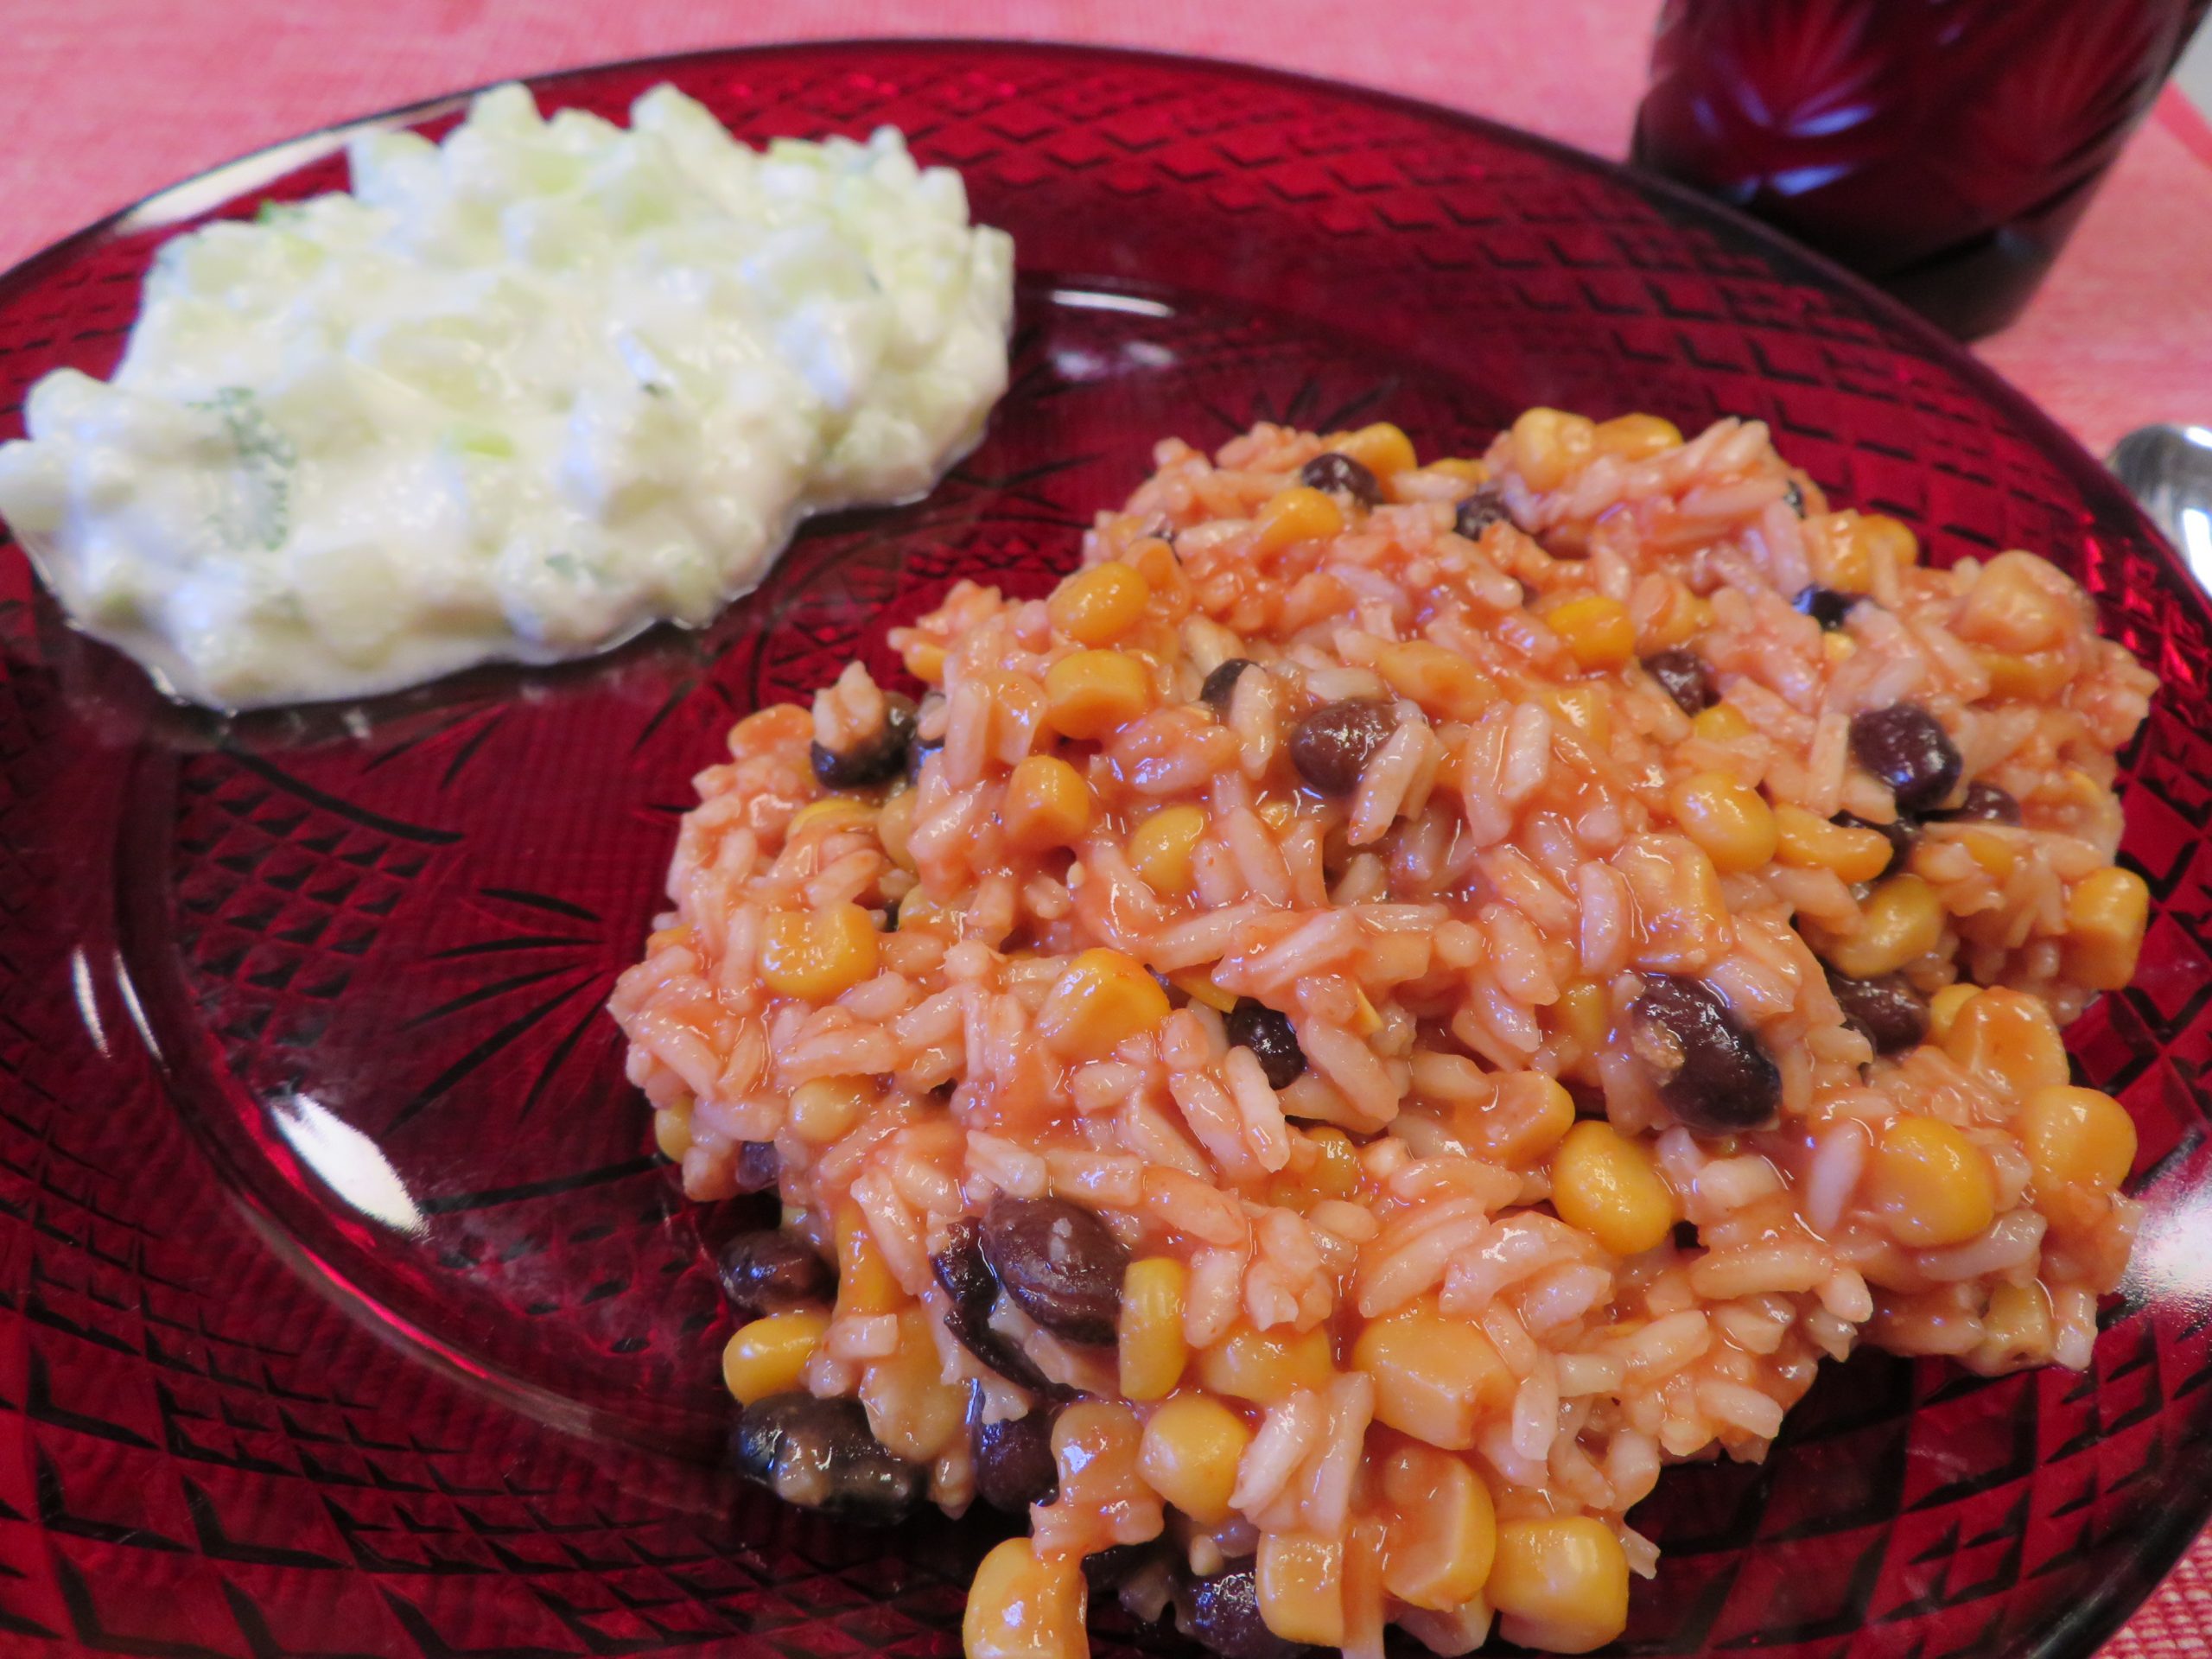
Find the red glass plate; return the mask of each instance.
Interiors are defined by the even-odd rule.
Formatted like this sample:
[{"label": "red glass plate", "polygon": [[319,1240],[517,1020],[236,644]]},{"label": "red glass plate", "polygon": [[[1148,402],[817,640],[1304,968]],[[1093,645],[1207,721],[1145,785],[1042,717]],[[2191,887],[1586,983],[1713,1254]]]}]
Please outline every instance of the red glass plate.
[{"label": "red glass plate", "polygon": [[[924,502],[814,522],[765,588],[699,635],[661,631],[603,660],[551,671],[485,671],[374,703],[220,721],[164,705],[130,664],[67,630],[17,551],[0,543],[0,1651],[186,1656],[949,1655],[988,1521],[871,1535],[787,1511],[720,1471],[721,1313],[699,1247],[730,1218],[686,1209],[656,1159],[602,998],[640,945],[689,783],[737,713],[807,693],[854,653],[893,673],[881,636],[965,572],[1035,593],[1074,560],[1079,527],[1139,480],[1159,435],[1211,445],[1262,417],[1326,428],[1388,414],[1427,447],[1471,451],[1522,406],[1758,417],[1839,501],[1905,518],[1940,560],[2024,544],[2066,565],[2167,687],[2128,766],[2126,857],[2156,895],[2142,977],[2073,1029],[2079,1069],[2134,1111],[2151,1224],[2085,1376],[2050,1371],[1990,1381],[1867,1353],[1824,1378],[1764,1463],[1675,1471],[1637,1517],[1667,1552],[1622,1648],[1669,1655],[1755,1647],[1810,1659],[2082,1655],[2141,1598],[2212,1506],[2212,1173],[2200,1079],[2212,1054],[2207,610],[2171,557],[2104,474],[2018,397],[1891,305],[1760,231],[1670,189],[1475,120],[1395,99],[1243,68],[1058,48],[951,43],[817,46],[618,66],[544,80],[540,98],[619,118],[639,92],[670,79],[750,139],[903,126],[923,157],[963,168],[979,217],[1015,233],[1022,270],[1013,388],[984,444]],[[150,254],[178,226],[343,184],[334,135],[228,167],[68,241],[0,279],[0,431],[16,432],[23,388],[54,366],[112,367]],[[1183,1647],[1101,1614],[1102,1653]],[[454,100],[384,118],[437,130]]]}]

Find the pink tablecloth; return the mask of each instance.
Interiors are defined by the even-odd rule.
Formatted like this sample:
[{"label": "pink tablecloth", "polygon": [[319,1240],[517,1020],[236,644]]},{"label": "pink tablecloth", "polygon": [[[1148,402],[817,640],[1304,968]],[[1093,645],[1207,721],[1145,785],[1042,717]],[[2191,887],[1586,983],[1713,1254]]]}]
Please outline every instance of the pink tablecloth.
[{"label": "pink tablecloth", "polygon": [[[601,60],[712,45],[869,35],[963,34],[1101,41],[1242,58],[1373,85],[1466,108],[1611,156],[1624,152],[1657,0],[1395,0],[1384,6],[1316,0],[106,0],[0,3],[0,267],[97,216],[213,162],[316,126],[478,82]],[[2212,127],[2171,92],[2122,160],[2035,304],[2018,325],[1980,347],[1987,359],[2100,454],[2129,428],[2158,419],[2212,420]],[[2212,1656],[2212,1539],[2204,1540],[2107,1650],[2110,1659]]]}]

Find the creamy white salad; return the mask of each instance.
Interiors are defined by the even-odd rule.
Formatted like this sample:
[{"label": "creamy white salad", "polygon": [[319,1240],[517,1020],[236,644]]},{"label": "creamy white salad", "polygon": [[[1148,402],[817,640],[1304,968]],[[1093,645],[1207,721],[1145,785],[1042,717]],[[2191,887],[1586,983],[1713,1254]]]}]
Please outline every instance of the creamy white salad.
[{"label": "creamy white salad", "polygon": [[0,511],[79,626],[136,655],[175,696],[229,709],[381,692],[489,659],[544,662],[598,652],[663,617],[696,626],[759,582],[804,512],[912,497],[975,442],[1006,382],[1014,254],[1004,232],[971,224],[960,176],[913,162],[899,134],[746,148],[696,101],[663,86],[637,100],[627,129],[574,110],[543,120],[524,88],[488,91],[441,144],[404,131],[365,135],[350,147],[352,189],[190,232],[160,251],[121,365],[110,382],[59,370],[31,391],[25,440],[0,446]]}]

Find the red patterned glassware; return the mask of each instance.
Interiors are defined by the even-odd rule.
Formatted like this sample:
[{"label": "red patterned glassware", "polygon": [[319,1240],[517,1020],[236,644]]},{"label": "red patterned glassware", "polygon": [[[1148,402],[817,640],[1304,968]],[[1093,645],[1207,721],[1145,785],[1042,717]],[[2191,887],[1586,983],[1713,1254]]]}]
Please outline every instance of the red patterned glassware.
[{"label": "red patterned glassware", "polygon": [[2005,326],[2026,303],[2206,11],[2208,0],[1666,0],[1655,46],[1652,85],[1637,119],[1634,159],[1757,214],[1869,276],[1953,333],[1969,339]]},{"label": "red patterned glassware", "polygon": [[[696,54],[544,78],[540,102],[619,119],[639,93],[671,81],[750,141],[902,126],[922,158],[961,168],[978,217],[1015,235],[1020,270],[1012,386],[979,448],[924,500],[814,519],[763,585],[697,634],[658,630],[601,659],[543,670],[486,669],[372,702],[219,720],[162,704],[135,666],[67,628],[18,549],[0,537],[0,1659],[437,1659],[679,1655],[684,1659],[957,1659],[965,1586],[1004,1524],[980,1513],[875,1533],[789,1509],[736,1481],[719,1455],[732,1410],[716,1360],[731,1327],[709,1259],[737,1207],[686,1205],[653,1142],[603,1000],[651,929],[677,818],[736,715],[806,695],[856,656],[893,676],[884,637],[968,576],[1033,596],[1075,562],[1083,527],[1141,478],[1163,434],[1211,447],[1261,418],[1327,429],[1389,413],[1430,454],[1475,452],[1524,406],[1761,419],[1833,499],[1904,518],[1937,563],[2017,546],[2043,550],[2084,583],[2106,630],[2158,670],[2165,688],[2125,766],[2126,861],[2154,898],[2141,973],[2069,1030],[2082,1078],[2124,1099],[2139,1127],[2145,1236],[2086,1370],[1982,1378],[1867,1350],[1824,1373],[1764,1463],[1681,1466],[1634,1516],[1665,1554],[1610,1659],[1745,1654],[1763,1659],[2085,1659],[2175,1559],[2212,1503],[2212,611],[2110,475],[1987,372],[1865,289],[1673,187],[1445,111],[1262,71],[1130,54],[979,42],[865,42]],[[340,141],[326,134],[206,176],[0,275],[0,438],[16,435],[27,387],[54,367],[111,372],[156,250],[180,228],[343,184]],[[1195,1648],[1103,1606],[1092,1620],[1096,1659],[1192,1659]],[[383,121],[437,133],[458,114],[451,99]]]}]

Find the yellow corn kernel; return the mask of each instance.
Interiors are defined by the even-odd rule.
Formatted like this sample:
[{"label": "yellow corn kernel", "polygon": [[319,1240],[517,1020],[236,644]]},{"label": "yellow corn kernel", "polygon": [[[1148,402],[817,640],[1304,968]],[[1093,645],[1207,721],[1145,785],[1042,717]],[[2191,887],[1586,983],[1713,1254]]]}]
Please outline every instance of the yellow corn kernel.
[{"label": "yellow corn kernel", "polygon": [[[1611,997],[1607,986],[1596,980],[1577,980],[1566,986],[1554,1007],[1561,1030],[1579,1045],[1586,1055],[1594,1055],[1602,1049],[1611,1027]],[[1573,1106],[1571,1096],[1567,1100],[1568,1122],[1572,1122]]]},{"label": "yellow corn kernel", "polygon": [[1664,603],[1647,621],[1638,638],[1639,649],[1652,652],[1686,645],[1712,625],[1713,616],[1710,603],[1677,583],[1669,584]]},{"label": "yellow corn kernel", "polygon": [[1402,1446],[1382,1461],[1379,1484],[1389,1510],[1384,1584],[1390,1593],[1410,1605],[1441,1611],[1458,1608],[1481,1592],[1491,1570],[1497,1540],[1495,1509],[1487,1484],[1465,1460],[1423,1445]]},{"label": "yellow corn kernel", "polygon": [[1165,807],[1148,816],[1129,836],[1128,853],[1130,864],[1154,893],[1164,898],[1179,897],[1188,892],[1192,885],[1193,853],[1208,824],[1205,812],[1193,804],[1179,804]]},{"label": "yellow corn kernel", "polygon": [[1965,1358],[1971,1370],[1984,1375],[1999,1375],[2021,1368],[2047,1363],[2052,1356],[2054,1334],[2050,1298],[2040,1284],[2032,1281],[2024,1285],[2000,1283],[1993,1288],[1981,1320],[1983,1337]]},{"label": "yellow corn kernel", "polygon": [[1274,1176],[1268,1189],[1268,1202],[1304,1212],[1319,1200],[1348,1198],[1358,1191],[1364,1173],[1357,1147],[1343,1131],[1329,1125],[1293,1129],[1294,1146],[1301,1140],[1313,1145],[1313,1155],[1310,1163],[1300,1169],[1295,1163]]},{"label": "yellow corn kernel", "polygon": [[1498,1074],[1493,1097],[1474,1110],[1461,1109],[1459,1132],[1484,1159],[1510,1168],[1529,1168],[1550,1154],[1575,1122],[1575,1110],[1572,1095],[1554,1078],[1531,1070]]},{"label": "yellow corn kernel", "polygon": [[915,886],[901,897],[896,907],[896,931],[901,933],[928,932],[950,940],[957,937],[963,915],[957,908],[938,904],[920,886]]},{"label": "yellow corn kernel", "polygon": [[1418,640],[1387,645],[1377,652],[1373,667],[1391,687],[1435,719],[1472,722],[1498,697],[1497,686],[1460,654],[1429,642]]},{"label": "yellow corn kernel", "polygon": [[1806,541],[1814,575],[1821,586],[1843,594],[1861,594],[1872,593],[1874,584],[1874,562],[1872,543],[1856,534],[1854,515],[1847,512],[1829,516],[1825,522],[1826,533],[1808,534]]},{"label": "yellow corn kernel", "polygon": [[2047,651],[2061,643],[2072,630],[2076,620],[2069,593],[2071,582],[2047,562],[2029,552],[2014,550],[1999,553],[1983,566],[1952,615],[1950,627],[1958,637],[1995,652],[2024,656]]},{"label": "yellow corn kernel", "polygon": [[1724,772],[1710,771],[1693,774],[1675,783],[1669,797],[1676,818],[1687,834],[1708,855],[1716,868],[1725,874],[1745,872],[1761,868],[1775,856],[1779,838],[1775,813],[1759,793]]},{"label": "yellow corn kernel", "polygon": [[878,840],[886,855],[896,868],[912,874],[917,869],[909,847],[918,802],[917,791],[903,787],[889,797],[878,811],[875,826]]},{"label": "yellow corn kernel", "polygon": [[2079,808],[2094,808],[2102,804],[2108,797],[2104,785],[2079,767],[2068,766],[2061,771],[2056,780],[2061,787],[2060,804]]},{"label": "yellow corn kernel", "polygon": [[916,639],[906,645],[902,652],[903,664],[908,672],[925,683],[932,685],[942,684],[947,652],[942,645],[925,639]]},{"label": "yellow corn kernel", "polygon": [[656,1145],[661,1154],[673,1162],[680,1163],[692,1144],[691,1116],[694,1103],[691,1096],[685,1094],[655,1112],[653,1126]]},{"label": "yellow corn kernel", "polygon": [[1586,1653],[1620,1636],[1627,1622],[1629,1570],[1624,1551],[1611,1531],[1594,1517],[1540,1517],[1499,1525],[1495,1559],[1484,1596],[1502,1616],[1501,1632],[1508,1639],[1525,1646],[1560,1653]]},{"label": "yellow corn kernel", "polygon": [[1341,1539],[1296,1534],[1267,1534],[1260,1538],[1255,1565],[1256,1591],[1262,1620],[1272,1633],[1287,1641],[1336,1648],[1343,1645],[1344,1629],[1343,1595],[1344,1544]]},{"label": "yellow corn kernel", "polygon": [[1039,1557],[1027,1536],[1004,1539],[985,1555],[970,1585],[963,1619],[963,1659],[1087,1659],[1089,1649],[1086,1632],[1087,1589],[1078,1558],[1072,1554],[1049,1560]]},{"label": "yellow corn kernel", "polygon": [[1967,853],[1984,873],[2000,884],[2011,878],[2025,848],[2022,832],[1974,823],[1948,825],[1946,836]]},{"label": "yellow corn kernel", "polygon": [[836,1306],[839,1311],[865,1314],[888,1313],[900,1309],[906,1299],[874,1241],[858,1205],[849,1200],[838,1211],[834,1232],[838,1268]]},{"label": "yellow corn kernel", "polygon": [[1318,1126],[1306,1130],[1307,1138],[1314,1146],[1318,1154],[1314,1166],[1306,1177],[1307,1188],[1323,1198],[1345,1199],[1359,1190],[1364,1173],[1357,1147],[1342,1130],[1330,1126]]},{"label": "yellow corn kernel", "polygon": [[1868,882],[1878,877],[1890,862],[1893,850],[1888,840],[1876,830],[1837,824],[1801,807],[1785,804],[1772,808],[1777,836],[1776,858],[1791,868],[1829,869],[1847,883]]},{"label": "yellow corn kernel", "polygon": [[1016,764],[1009,776],[1001,809],[1001,818],[1009,845],[1020,852],[1034,852],[1071,845],[1090,828],[1093,817],[1093,798],[1089,785],[1073,766],[1054,755],[1028,755]]},{"label": "yellow corn kernel", "polygon": [[1549,692],[1544,699],[1567,724],[1600,752],[1611,747],[1611,727],[1609,700],[1597,686],[1585,684],[1563,687]]},{"label": "yellow corn kernel", "polygon": [[1184,1263],[1169,1257],[1147,1257],[1131,1262],[1125,1270],[1117,1329],[1119,1378],[1122,1395],[1131,1401],[1159,1401],[1172,1392],[1180,1379],[1190,1353],[1184,1332],[1184,1313],[1187,1274]]},{"label": "yellow corn kernel", "polygon": [[2039,999],[2007,988],[1988,988],[1967,1000],[1958,1008],[1941,1042],[1948,1057],[1994,1084],[2012,1097],[2022,1099],[2039,1087],[2065,1084],[2070,1073],[2062,1039],[2048,1008]]},{"label": "yellow corn kernel", "polygon": [[1194,968],[1170,976],[1170,982],[1193,1001],[1223,1013],[1230,1012],[1237,1000],[1235,995],[1221,988],[1205,970]]},{"label": "yellow corn kernel", "polygon": [[753,1320],[732,1333],[722,1355],[722,1374],[728,1389],[742,1404],[749,1405],[760,1400],[800,1388],[804,1366],[820,1343],[829,1325],[826,1314],[809,1310],[775,1314]]},{"label": "yellow corn kernel", "polygon": [[1389,423],[1376,423],[1350,434],[1332,435],[1325,441],[1330,449],[1358,461],[1382,480],[1415,467],[1417,459],[1414,443],[1400,428]]},{"label": "yellow corn kernel", "polygon": [[1629,461],[1644,461],[1667,449],[1680,447],[1684,440],[1679,429],[1672,423],[1650,414],[1631,413],[1599,423],[1592,434],[1595,452],[1617,455]]},{"label": "yellow corn kernel", "polygon": [[1135,657],[1111,651],[1082,650],[1056,662],[1046,671],[1046,683],[1048,718],[1055,729],[1073,739],[1101,738],[1144,712],[1152,701],[1153,685],[1144,664]]},{"label": "yellow corn kernel", "polygon": [[2125,1108],[2110,1096],[2096,1090],[2067,1085],[2050,1085],[2033,1091],[2024,1102],[2018,1128],[2039,1188],[2049,1190],[2075,1185],[2105,1193],[2119,1189],[2133,1166],[2138,1146],[2136,1129]]},{"label": "yellow corn kernel", "polygon": [[1959,982],[1942,988],[1930,998],[1929,1014],[1929,1039],[1939,1046],[1944,1044],[1961,1011],[1978,993],[1980,988],[1967,982]]},{"label": "yellow corn kernel", "polygon": [[1748,721],[1734,705],[1723,701],[1700,711],[1691,721],[1694,734],[1706,741],[1722,744],[1733,743],[1751,735],[1753,729]]},{"label": "yellow corn kernel", "polygon": [[874,976],[880,963],[880,936],[868,911],[848,902],[810,912],[779,912],[769,917],[760,950],[760,976],[769,989],[778,995],[826,1002]]},{"label": "yellow corn kernel", "polygon": [[1635,630],[1626,608],[1619,601],[1604,594],[1583,593],[1564,601],[1545,613],[1544,620],[1566,645],[1579,668],[1605,671],[1622,667],[1634,656]]},{"label": "yellow corn kernel", "polygon": [[1587,417],[1539,406],[1522,412],[1511,429],[1515,461],[1522,477],[1532,490],[1545,492],[1556,489],[1586,463],[1594,451],[1594,424]]},{"label": "yellow corn kernel", "polygon": [[1128,1037],[1155,1029],[1171,1011],[1166,993],[1142,966],[1122,953],[1102,946],[1081,952],[1052,987],[1038,1014],[1037,1026],[1047,1046],[1070,1058],[1104,1058]]},{"label": "yellow corn kernel", "polygon": [[858,1394],[874,1438],[896,1455],[912,1462],[930,1464],[963,1433],[968,1391],[965,1386],[944,1382],[937,1343],[938,1330],[928,1309],[911,1302],[896,1312],[897,1338],[891,1355],[865,1362]]},{"label": "yellow corn kernel", "polygon": [[1127,545],[1121,558],[1146,582],[1152,594],[1173,593],[1184,584],[1179,561],[1170,543],[1158,536],[1145,536]]},{"label": "yellow corn kernel", "polygon": [[2055,696],[2073,677],[2075,665],[2064,652],[2056,651],[2024,654],[1979,650],[1974,653],[1988,677],[1990,697],[2028,701],[2047,701]]},{"label": "yellow corn kernel", "polygon": [[1990,677],[1992,696],[2045,701],[2056,699],[2073,679],[2080,665],[2077,660],[2063,649],[2018,656],[2004,653],[1977,652]]},{"label": "yellow corn kernel", "polygon": [[804,830],[818,827],[850,827],[866,823],[874,817],[874,809],[864,802],[847,797],[833,796],[810,802],[794,813],[785,832],[787,842],[797,839]]},{"label": "yellow corn kernel", "polygon": [[1858,648],[1856,640],[1847,634],[1840,632],[1831,632],[1821,634],[1821,648],[1824,658],[1829,667],[1839,666],[1854,655]]},{"label": "yellow corn kernel", "polygon": [[1146,578],[1128,564],[1109,562],[1080,572],[1064,581],[1047,602],[1047,616],[1053,627],[1084,646],[1099,646],[1121,639],[1141,619],[1152,594]]},{"label": "yellow corn kernel", "polygon": [[1869,1199],[1897,1240],[1912,1249],[1961,1244],[1986,1230],[1994,1218],[1996,1192],[1988,1158],[1960,1129],[1938,1119],[1905,1116],[1891,1122],[1872,1155],[1867,1177]]},{"label": "yellow corn kernel", "polygon": [[1678,1215],[1674,1198],[1644,1147],[1600,1119],[1577,1122],[1562,1139],[1552,1161],[1553,1205],[1562,1219],[1594,1236],[1603,1247],[1617,1255],[1632,1255],[1654,1248],[1666,1239]]},{"label": "yellow corn kernel", "polygon": [[2133,979],[2147,925],[2149,897],[2146,883],[2133,872],[2114,867],[2095,872],[2075,885],[2068,896],[2063,960],[2066,975],[2091,989],[2110,991],[2122,988]]},{"label": "yellow corn kernel", "polygon": [[868,1079],[856,1077],[835,1077],[811,1079],[798,1085],[792,1092],[787,1110],[786,1125],[800,1141],[815,1147],[827,1146],[842,1139],[857,1126],[871,1099]]},{"label": "yellow corn kernel", "polygon": [[1433,1297],[1427,1297],[1368,1325],[1356,1340],[1351,1358],[1355,1369],[1370,1374],[1375,1387],[1375,1419],[1431,1445],[1452,1451],[1471,1447],[1484,1421],[1510,1408],[1517,1382],[1487,1337],[1476,1325],[1442,1315]]},{"label": "yellow corn kernel", "polygon": [[1821,954],[1840,972],[1854,978],[1870,978],[1897,971],[1935,950],[1942,940],[1945,913],[1936,891],[1921,877],[1907,873],[1891,876],[1873,890],[1864,904],[1860,925],[1853,933],[1829,938]]},{"label": "yellow corn kernel", "polygon": [[1145,1480],[1160,1497],[1202,1526],[1214,1526],[1229,1518],[1240,1459],[1253,1436],[1243,1419],[1227,1406],[1205,1395],[1187,1394],[1162,1402],[1146,1422],[1139,1457],[1139,1469]]},{"label": "yellow corn kernel", "polygon": [[1907,524],[1886,514],[1861,514],[1853,534],[1874,553],[1887,557],[1899,570],[1913,566],[1919,559],[1920,549],[1916,534]]},{"label": "yellow corn kernel", "polygon": [[1206,1389],[1267,1406],[1280,1404],[1299,1389],[1326,1389],[1335,1374],[1333,1351],[1327,1329],[1319,1326],[1303,1333],[1289,1332],[1279,1327],[1263,1332],[1241,1325],[1197,1357],[1197,1376]]},{"label": "yellow corn kernel", "polygon": [[1343,510],[1335,499],[1320,490],[1298,485],[1279,493],[1262,505],[1255,518],[1255,552],[1264,557],[1301,542],[1324,539],[1341,532],[1346,525]]}]

